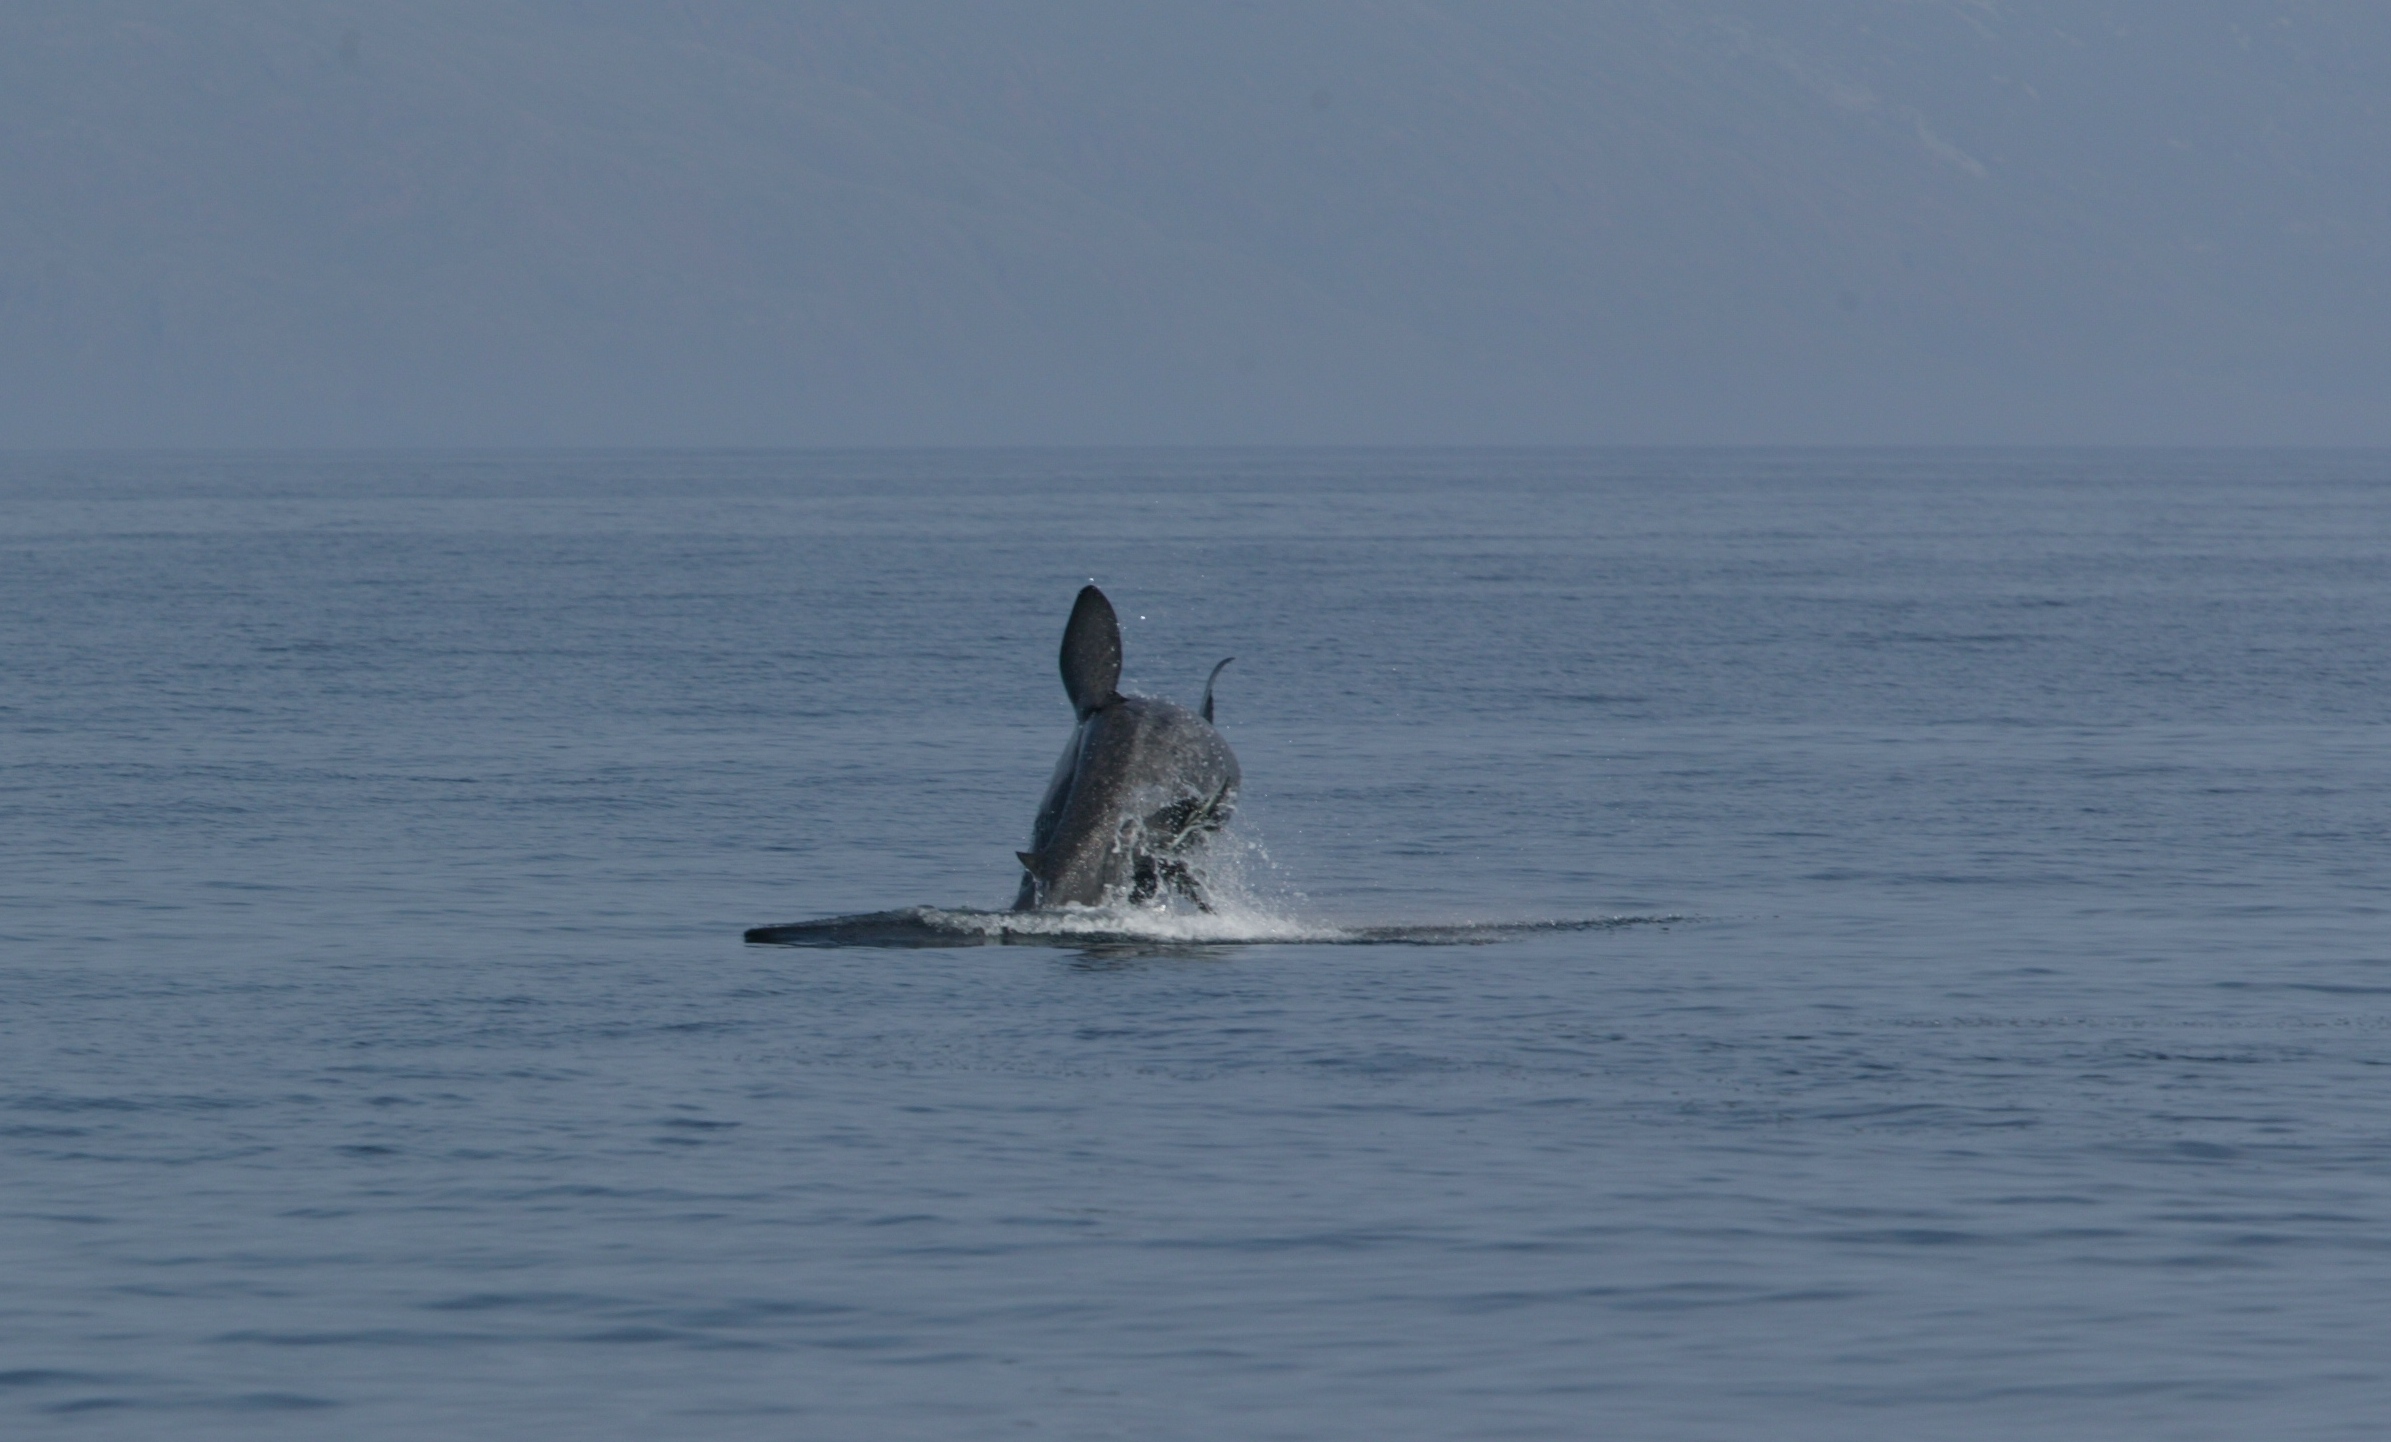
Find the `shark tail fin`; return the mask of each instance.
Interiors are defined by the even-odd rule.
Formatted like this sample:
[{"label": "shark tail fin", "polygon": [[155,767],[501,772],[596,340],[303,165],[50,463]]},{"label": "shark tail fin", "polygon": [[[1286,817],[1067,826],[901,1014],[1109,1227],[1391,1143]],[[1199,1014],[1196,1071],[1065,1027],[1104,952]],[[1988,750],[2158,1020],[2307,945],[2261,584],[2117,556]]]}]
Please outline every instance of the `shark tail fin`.
[{"label": "shark tail fin", "polygon": [[1098,588],[1090,584],[1080,591],[1065,630],[1060,656],[1062,678],[1076,712],[1084,718],[1116,699],[1122,663],[1122,644],[1117,617],[1109,601]]},{"label": "shark tail fin", "polygon": [[1221,671],[1236,658],[1230,656],[1217,663],[1208,677],[1200,709],[1201,716],[1208,724],[1214,721],[1214,684]]}]

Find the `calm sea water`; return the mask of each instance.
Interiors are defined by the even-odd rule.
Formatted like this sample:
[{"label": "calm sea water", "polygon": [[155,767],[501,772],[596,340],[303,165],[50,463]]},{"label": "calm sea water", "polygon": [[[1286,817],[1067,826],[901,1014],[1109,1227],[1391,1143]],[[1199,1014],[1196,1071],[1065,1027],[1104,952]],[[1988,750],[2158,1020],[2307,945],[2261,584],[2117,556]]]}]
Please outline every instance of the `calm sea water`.
[{"label": "calm sea water", "polygon": [[[2391,455],[2228,453],[962,453],[12,458],[0,480],[0,1430],[77,1438],[2376,1438],[2391,1409]],[[1462,945],[1150,944],[803,950],[742,945],[744,926],[906,906],[999,907],[1068,717],[1053,654],[1074,590],[1094,577],[1123,610],[1131,687],[1189,699],[1222,655],[1221,721],[1245,768],[1243,906],[1318,928],[1628,918],[1631,924]]]}]

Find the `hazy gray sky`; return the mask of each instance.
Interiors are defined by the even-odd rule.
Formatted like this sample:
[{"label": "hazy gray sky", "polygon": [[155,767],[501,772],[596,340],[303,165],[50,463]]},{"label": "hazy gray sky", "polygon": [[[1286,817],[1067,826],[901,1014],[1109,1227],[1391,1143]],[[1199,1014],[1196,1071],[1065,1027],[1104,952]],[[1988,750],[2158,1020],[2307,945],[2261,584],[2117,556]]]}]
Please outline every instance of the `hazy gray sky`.
[{"label": "hazy gray sky", "polygon": [[1032,442],[2391,442],[2391,4],[2185,0],[1610,0],[805,3],[765,0],[10,0],[0,8],[0,444],[806,444]]}]

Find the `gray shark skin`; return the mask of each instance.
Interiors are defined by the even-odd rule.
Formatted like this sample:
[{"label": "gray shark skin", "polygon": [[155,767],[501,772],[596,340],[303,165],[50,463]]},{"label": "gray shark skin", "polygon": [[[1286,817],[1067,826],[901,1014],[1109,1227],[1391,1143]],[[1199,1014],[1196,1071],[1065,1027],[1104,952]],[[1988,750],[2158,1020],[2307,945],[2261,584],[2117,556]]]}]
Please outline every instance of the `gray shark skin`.
[{"label": "gray shark skin", "polygon": [[1159,699],[1120,695],[1121,645],[1117,618],[1104,593],[1091,584],[1079,592],[1060,650],[1063,680],[1079,720],[1036,814],[1030,850],[1017,853],[1025,869],[1014,911],[1114,902],[1149,903],[1168,889],[1209,911],[1200,864],[1204,848],[1229,817],[1241,776],[1234,754],[1213,726],[1212,682],[1208,681],[1200,711]]}]

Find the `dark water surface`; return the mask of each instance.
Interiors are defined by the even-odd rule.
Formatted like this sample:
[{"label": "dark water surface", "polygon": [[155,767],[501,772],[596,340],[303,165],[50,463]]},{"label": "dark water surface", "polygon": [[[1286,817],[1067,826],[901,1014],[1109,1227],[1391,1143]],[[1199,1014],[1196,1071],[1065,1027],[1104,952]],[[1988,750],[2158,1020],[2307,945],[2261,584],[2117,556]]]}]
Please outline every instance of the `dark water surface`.
[{"label": "dark water surface", "polygon": [[[923,455],[14,457],[0,471],[0,1430],[22,1436],[425,1438],[2374,1438],[2391,1414],[2391,456],[2247,453],[955,453]],[[1191,699],[1222,654],[1221,719],[1246,771],[1242,899],[1222,928],[1002,946],[744,946],[743,927],[844,913],[1000,908],[1068,715],[1053,656],[1074,589],[1093,576],[1123,610],[1130,686]]]}]

